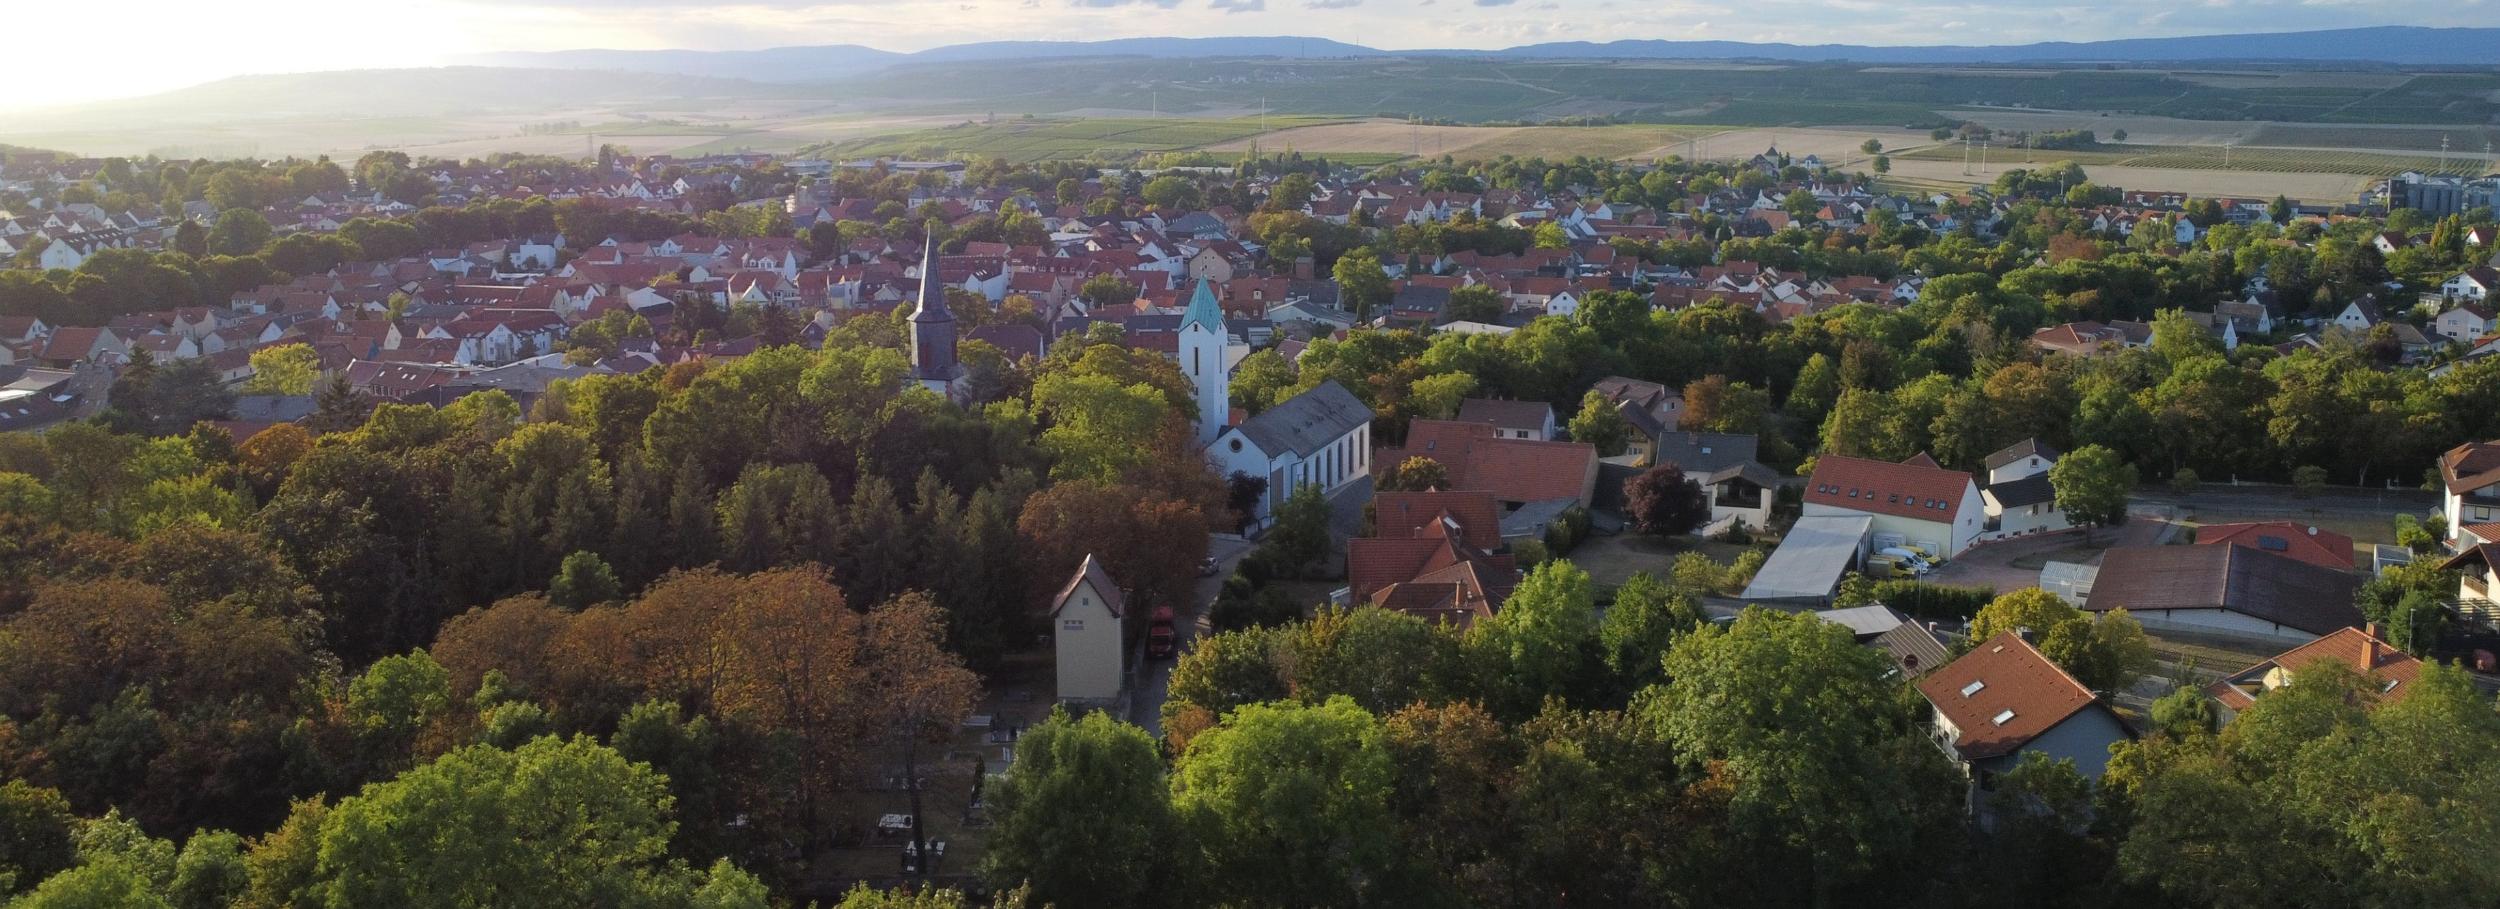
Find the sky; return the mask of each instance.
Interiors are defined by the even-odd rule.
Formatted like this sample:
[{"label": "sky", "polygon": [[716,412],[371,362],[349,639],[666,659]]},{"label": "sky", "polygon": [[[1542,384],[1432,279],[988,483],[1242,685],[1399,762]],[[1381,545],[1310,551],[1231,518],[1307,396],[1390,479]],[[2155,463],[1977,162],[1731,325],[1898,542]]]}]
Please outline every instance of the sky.
[{"label": "sky", "polygon": [[477,52],[590,48],[748,49],[847,42],[902,52],[971,41],[1021,39],[1077,40],[1140,36],[1295,35],[1328,38],[1382,48],[1495,48],[1543,41],[1642,38],[1869,44],[2001,44],[2388,25],[2462,26],[2500,23],[2500,0],[1682,0],[494,0],[100,0],[96,3],[28,2],[8,15],[14,33],[44,39],[12,42],[11,60],[19,72],[47,74],[0,87],[0,111],[147,94],[249,73],[440,65]]}]

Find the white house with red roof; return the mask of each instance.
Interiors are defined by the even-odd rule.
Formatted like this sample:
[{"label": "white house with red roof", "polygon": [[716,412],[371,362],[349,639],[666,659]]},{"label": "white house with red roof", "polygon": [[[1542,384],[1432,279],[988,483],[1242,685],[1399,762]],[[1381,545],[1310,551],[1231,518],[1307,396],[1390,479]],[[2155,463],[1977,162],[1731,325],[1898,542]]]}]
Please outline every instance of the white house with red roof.
[{"label": "white house with red roof", "polygon": [[2467,442],[2442,453],[2438,463],[2442,481],[2442,510],[2448,529],[2450,549],[2461,549],[2479,542],[2500,541],[2500,442]]},{"label": "white house with red roof", "polygon": [[1063,702],[1111,702],[1120,695],[1124,670],[1123,623],[1126,606],[1123,592],[1104,570],[1100,562],[1089,554],[1049,605],[1056,661],[1056,700]]},{"label": "white house with red roof", "polygon": [[2114,711],[2095,694],[2012,631],[1979,643],[1973,650],[1918,681],[1917,688],[1935,709],[1931,731],[1936,741],[1981,790],[1992,788],[1994,777],[2015,768],[2026,753],[2040,753],[2052,759],[2069,759],[2084,777],[2098,781],[2106,770],[2110,746],[2133,737]]},{"label": "white house with red roof", "polygon": [[1982,498],[1971,474],[1942,468],[1924,454],[1899,463],[1831,455],[1819,456],[1808,480],[1803,505],[1804,516],[1871,516],[1870,533],[1877,536],[1897,534],[1905,542],[1950,559],[1967,549],[1983,533],[1986,516]]}]

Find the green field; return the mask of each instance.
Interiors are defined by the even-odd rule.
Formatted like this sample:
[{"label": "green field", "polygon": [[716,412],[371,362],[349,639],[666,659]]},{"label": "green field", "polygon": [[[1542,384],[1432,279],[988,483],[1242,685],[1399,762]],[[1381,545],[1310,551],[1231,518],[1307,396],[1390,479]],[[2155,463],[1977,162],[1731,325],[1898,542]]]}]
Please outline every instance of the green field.
[{"label": "green field", "polygon": [[2244,144],[2268,146],[2295,146],[2325,148],[2361,148],[2404,149],[2431,152],[2440,151],[2444,139],[2450,152],[2472,154],[2500,148],[2500,128],[2466,125],[2452,128],[2342,127],[2281,124],[2260,127]]},{"label": "green field", "polygon": [[945,127],[834,143],[811,152],[848,157],[873,156],[1002,158],[1014,163],[1087,158],[1115,158],[1141,153],[1178,151],[1249,138],[1262,133],[1262,123],[1277,129],[1330,122],[1324,118],[1288,117],[1222,119],[1052,119],[1030,117]]},{"label": "green field", "polygon": [[[2038,165],[2070,160],[2077,164],[2201,170],[2223,170],[2252,172],[2346,174],[2383,177],[2409,170],[2428,172],[2444,171],[2440,157],[2362,152],[2256,147],[2103,145],[2092,149],[2074,150],[2043,149],[2029,153],[2029,160]],[[1907,160],[1961,161],[1966,153],[1959,145],[1941,145],[1908,151],[1895,157]],[[2445,164],[2444,173],[2477,174],[2487,169],[2480,161],[2451,157]],[[2023,152],[2000,147],[1990,151],[1993,164],[2014,168],[2013,157]]]}]

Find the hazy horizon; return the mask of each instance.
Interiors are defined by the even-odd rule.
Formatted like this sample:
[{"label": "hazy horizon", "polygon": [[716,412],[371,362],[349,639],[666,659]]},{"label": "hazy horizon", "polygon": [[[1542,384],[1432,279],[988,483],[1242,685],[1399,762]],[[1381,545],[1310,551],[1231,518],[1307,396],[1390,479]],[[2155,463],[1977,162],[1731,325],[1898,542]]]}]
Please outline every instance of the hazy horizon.
[{"label": "hazy horizon", "polygon": [[[715,6],[680,0],[516,0],[411,0],[382,7],[313,0],[257,0],[214,6],[166,0],[116,0],[107,15],[91,7],[43,3],[17,13],[25,35],[69,36],[119,21],[106,51],[87,41],[22,42],[19,57],[35,73],[77,73],[76,79],[31,80],[0,96],[0,110],[27,110],[146,95],[243,75],[444,65],[481,53],[575,50],[740,50],[852,43],[900,53],[980,41],[1291,35],[1336,40],[1386,50],[1439,48],[1488,49],[1551,41],[1646,39],[1878,45],[1998,45],[2386,26],[2456,27],[2491,24],[2494,0],[2399,6],[2306,0],[2216,0],[2190,7],[2153,7],[2124,0],[2000,5],[1953,0],[1897,5],[1855,0],[1770,0],[1739,5],[1718,0],[1198,0],[905,0],[901,2],[751,0]],[[1651,23],[1625,25],[1629,15],[1651,16]]]}]

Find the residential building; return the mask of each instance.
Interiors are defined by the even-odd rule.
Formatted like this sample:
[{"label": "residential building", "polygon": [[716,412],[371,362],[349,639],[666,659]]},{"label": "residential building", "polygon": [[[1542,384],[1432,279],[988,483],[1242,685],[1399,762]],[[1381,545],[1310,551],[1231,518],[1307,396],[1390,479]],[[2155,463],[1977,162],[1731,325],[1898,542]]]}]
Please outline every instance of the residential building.
[{"label": "residential building", "polygon": [[1873,518],[1871,533],[1891,537],[1949,559],[1958,556],[1974,542],[1984,530],[1984,503],[1970,474],[1940,468],[1923,454],[1900,464],[1828,454],[1818,458],[1805,490],[1803,514],[1807,516],[1863,514]]},{"label": "residential building", "polygon": [[1463,627],[1495,614],[1519,581],[1515,558],[1505,548],[1499,526],[1500,505],[1481,491],[1434,491],[1380,493],[1374,500],[1374,535],[1348,540],[1347,563],[1349,591],[1354,601]]},{"label": "residential building", "polygon": [[1055,655],[1057,701],[1107,705],[1118,698],[1124,682],[1124,594],[1090,553],[1049,604]]},{"label": "residential building", "polygon": [[2304,642],[2363,621],[2354,601],[2360,577],[2248,545],[2120,547],[2106,551],[2084,609],[2097,612],[2123,609],[2149,629],[2271,642]]},{"label": "residential building", "polygon": [[2014,632],[2007,632],[1983,642],[1969,652],[1917,682],[1917,688],[1934,708],[1931,734],[1948,755],[1969,776],[1974,787],[1973,802],[1979,806],[2000,777],[2032,752],[2071,762],[2085,778],[2098,781],[2107,767],[2110,746],[2133,737],[2115,712],[2091,691]]},{"label": "residential building", "polygon": [[2448,529],[2448,545],[2453,550],[2464,546],[2468,528],[2477,528],[2481,539],[2500,541],[2500,520],[2500,442],[2467,442],[2442,453],[2438,463],[2442,484],[2442,510]]},{"label": "residential building", "polygon": [[1686,477],[1700,484],[1710,500],[1710,520],[1703,530],[1706,535],[1741,520],[1749,528],[1760,529],[1768,526],[1780,475],[1757,460],[1758,438],[1751,434],[1668,431],[1656,437],[1652,465],[1674,464],[1684,471]]},{"label": "residential building", "polygon": [[1383,452],[1379,465],[1387,469],[1414,457],[1425,457],[1441,463],[1453,487],[1483,491],[1508,507],[1516,508],[1533,503],[1564,501],[1582,504],[1593,503],[1600,462],[1594,446],[1584,443],[1499,438],[1490,425],[1452,421],[1412,420],[1403,448]]},{"label": "residential building", "polygon": [[2471,344],[2500,328],[2500,321],[2495,321],[2495,310],[2491,304],[2479,300],[2461,303],[2441,313],[2433,322],[2433,330],[2442,337],[2458,342]]},{"label": "residential building", "polygon": [[1550,441],[1556,437],[1558,430],[1554,408],[1549,404],[1539,401],[1479,399],[1469,398],[1462,403],[1456,418],[1460,422],[1485,424],[1494,427],[1498,438]]},{"label": "residential building", "polygon": [[1882,603],[1862,606],[1816,611],[1808,614],[1849,629],[1858,643],[1884,652],[1906,676],[1916,678],[1944,666],[1950,661],[1950,653],[1930,626],[1912,620]]},{"label": "residential building", "polygon": [[1980,489],[1985,517],[1985,533],[1991,537],[2007,537],[2066,530],[2073,526],[2064,512],[2057,508],[2049,474],[2060,454],[2036,439],[2026,439],[1983,458],[1988,483]]},{"label": "residential building", "polygon": [[2342,664],[2367,680],[2380,705],[2405,698],[2422,667],[2421,661],[2383,640],[2374,629],[2342,628],[2212,683],[2204,691],[2220,705],[2220,718],[2225,724],[2270,692],[2290,683],[2297,673],[2311,666],[2329,663]]}]

